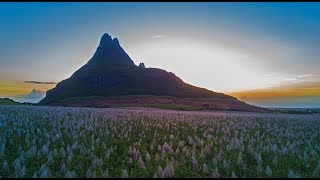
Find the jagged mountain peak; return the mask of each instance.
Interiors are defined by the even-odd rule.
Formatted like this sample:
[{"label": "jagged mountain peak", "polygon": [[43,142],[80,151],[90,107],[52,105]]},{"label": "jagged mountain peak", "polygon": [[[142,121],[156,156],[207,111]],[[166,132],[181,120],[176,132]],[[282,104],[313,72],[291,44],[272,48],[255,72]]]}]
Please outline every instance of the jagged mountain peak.
[{"label": "jagged mountain peak", "polygon": [[143,62],[139,64],[140,69],[141,68],[145,68],[145,64]]},{"label": "jagged mountain peak", "polygon": [[99,46],[98,46],[96,51],[93,56],[89,61],[89,64],[93,64],[101,66],[102,65],[119,64],[123,65],[124,64],[130,65],[134,65],[133,61],[132,60],[129,56],[124,50],[121,46],[119,40],[116,38],[112,38],[108,33],[104,33],[101,38],[100,41]]},{"label": "jagged mountain peak", "polygon": [[107,47],[111,45],[112,45],[112,37],[107,33],[103,34],[103,35],[100,40],[99,47]]},{"label": "jagged mountain peak", "polygon": [[114,38],[113,41],[113,43],[119,45],[119,40],[116,38]]},{"label": "jagged mountain peak", "polygon": [[104,33],[101,38],[100,41],[98,48],[100,47],[100,49],[104,49],[104,50],[112,48],[119,46],[120,46],[119,40],[116,38],[112,38],[108,33]]}]

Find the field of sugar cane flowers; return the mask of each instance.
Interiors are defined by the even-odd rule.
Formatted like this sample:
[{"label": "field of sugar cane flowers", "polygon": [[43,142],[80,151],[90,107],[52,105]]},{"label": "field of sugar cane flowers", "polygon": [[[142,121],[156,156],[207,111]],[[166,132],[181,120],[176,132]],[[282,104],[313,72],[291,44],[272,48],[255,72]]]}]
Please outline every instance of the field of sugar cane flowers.
[{"label": "field of sugar cane flowers", "polygon": [[288,114],[266,113],[225,112],[208,112],[176,111],[144,109],[112,109],[30,106],[0,106],[0,177],[320,177],[320,114]]}]

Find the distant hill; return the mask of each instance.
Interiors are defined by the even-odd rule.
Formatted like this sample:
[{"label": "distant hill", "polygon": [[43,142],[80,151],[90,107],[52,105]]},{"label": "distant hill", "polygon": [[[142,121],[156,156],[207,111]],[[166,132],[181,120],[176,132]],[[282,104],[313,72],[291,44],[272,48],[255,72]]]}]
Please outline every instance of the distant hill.
[{"label": "distant hill", "polygon": [[[120,45],[117,38],[112,39],[110,35],[104,34],[101,38],[100,43],[92,58],[69,78],[58,83],[56,87],[48,91],[46,97],[38,104],[51,105],[84,106],[82,105],[97,107],[106,102],[111,106],[125,104],[135,105],[154,104],[159,104],[159,101],[165,101],[165,103],[174,104],[180,103],[180,105],[186,103],[193,106],[200,106],[209,109],[230,109],[239,110],[262,111],[268,110],[244,103],[231,96],[211,91],[207,89],[194,86],[184,82],[174,74],[161,69],[153,68],[148,68],[142,63],[137,67],[132,60]],[[134,102],[123,101],[126,96],[134,96]],[[141,96],[149,96],[149,98],[141,102]],[[116,96],[124,98],[113,98],[112,102],[107,98]],[[100,98],[94,100],[89,98],[93,96]],[[188,100],[184,100],[186,97]]]},{"label": "distant hill", "polygon": [[12,100],[13,99],[5,98],[0,98],[0,105],[17,105],[21,103],[18,103]]},{"label": "distant hill", "polygon": [[273,110],[275,111],[289,114],[307,114],[320,113],[320,108],[280,108],[274,107],[276,108],[268,108]]},{"label": "distant hill", "polygon": [[43,99],[45,98],[46,94],[44,91],[40,91],[40,90],[33,89],[29,94],[21,96],[12,97],[13,100],[17,102],[24,103],[37,103]]}]

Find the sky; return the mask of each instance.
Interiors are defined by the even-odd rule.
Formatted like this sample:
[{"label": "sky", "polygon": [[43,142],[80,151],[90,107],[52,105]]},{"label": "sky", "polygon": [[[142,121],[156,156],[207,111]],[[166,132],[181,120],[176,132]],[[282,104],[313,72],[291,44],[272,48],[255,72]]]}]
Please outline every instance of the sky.
[{"label": "sky", "polygon": [[142,62],[148,67],[152,67],[164,69],[175,74],[187,83],[232,95],[246,102],[265,106],[320,107],[320,58],[320,34],[320,3],[281,3],[273,2],[245,3],[217,3],[211,2],[194,3],[145,2],[135,3],[104,3],[100,2],[86,3],[2,3],[0,5],[0,97],[14,96],[28,93],[33,89],[46,90],[55,87],[56,83],[68,78],[91,58],[97,47],[101,36],[105,33],[118,38],[121,45],[137,65]]}]

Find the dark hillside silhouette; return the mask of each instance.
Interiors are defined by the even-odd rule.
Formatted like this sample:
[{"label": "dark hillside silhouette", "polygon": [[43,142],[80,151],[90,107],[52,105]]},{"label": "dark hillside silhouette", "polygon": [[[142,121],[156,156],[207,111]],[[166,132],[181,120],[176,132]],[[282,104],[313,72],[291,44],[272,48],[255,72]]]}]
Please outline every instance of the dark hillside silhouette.
[{"label": "dark hillside silhouette", "polygon": [[[179,98],[212,98],[220,101],[223,100],[231,101],[236,103],[240,103],[237,99],[231,96],[215,92],[188,84],[184,82],[174,74],[161,69],[153,68],[146,68],[142,62],[139,66],[135,65],[133,61],[120,45],[117,38],[112,39],[107,33],[102,36],[98,47],[92,58],[69,78],[58,83],[56,87],[48,91],[46,97],[39,104],[58,104],[63,100],[70,98],[95,96],[108,97],[134,95],[144,95],[163,96]],[[241,102],[245,106],[255,107]]]}]

